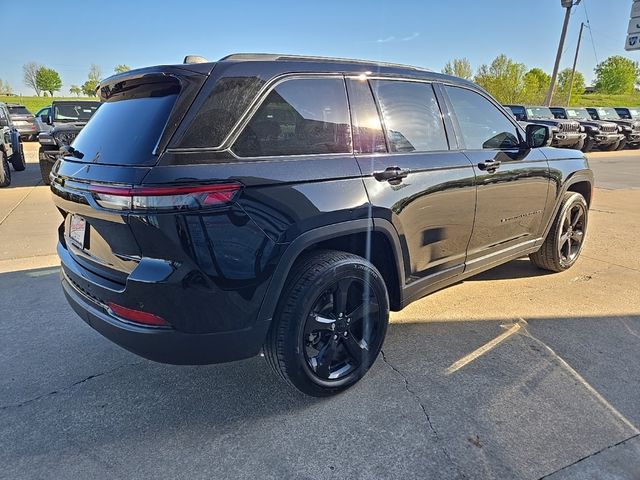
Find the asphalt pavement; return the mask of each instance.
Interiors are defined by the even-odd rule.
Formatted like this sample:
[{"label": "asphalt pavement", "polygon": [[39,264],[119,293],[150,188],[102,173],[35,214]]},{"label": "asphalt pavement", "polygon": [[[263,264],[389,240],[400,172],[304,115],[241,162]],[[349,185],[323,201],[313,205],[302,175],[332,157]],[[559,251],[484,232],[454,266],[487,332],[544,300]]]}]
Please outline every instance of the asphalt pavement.
[{"label": "asphalt pavement", "polygon": [[586,245],[581,259],[570,271],[548,275],[521,258],[427,297],[393,316],[383,353],[361,383],[338,397],[320,400],[301,396],[279,380],[260,357],[230,364],[192,367],[163,365],[141,359],[102,338],[73,313],[61,294],[55,250],[56,230],[60,218],[39,178],[33,144],[29,144],[28,170],[14,175],[14,184],[0,194],[0,479],[70,478],[218,478],[515,479],[640,479],[640,245],[640,152],[593,153],[590,157],[597,185]]}]

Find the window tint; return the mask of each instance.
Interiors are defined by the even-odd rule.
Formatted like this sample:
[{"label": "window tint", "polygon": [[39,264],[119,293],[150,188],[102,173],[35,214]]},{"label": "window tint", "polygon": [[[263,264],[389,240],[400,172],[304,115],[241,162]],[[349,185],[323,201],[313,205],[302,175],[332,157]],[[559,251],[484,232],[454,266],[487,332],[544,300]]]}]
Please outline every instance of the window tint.
[{"label": "window tint", "polygon": [[272,90],[253,116],[235,143],[233,151],[241,157],[346,153],[351,151],[350,138],[350,123],[344,79],[339,78],[334,79],[298,79],[285,81]]},{"label": "window tint", "polygon": [[385,124],[390,151],[397,152],[448,150],[448,145],[441,114],[432,86],[425,83],[385,80],[376,80],[371,82],[373,90],[378,100]]},{"label": "window tint", "polygon": [[347,79],[347,83],[353,128],[354,151],[357,153],[370,153],[387,152],[384,135],[378,111],[374,101],[370,87],[366,80]]},{"label": "window tint", "polygon": [[257,77],[226,77],[218,80],[210,93],[201,104],[194,104],[198,112],[194,117],[180,141],[179,146],[184,148],[203,147],[214,147],[219,146],[230,132],[232,128],[246,110],[264,84],[264,80]]},{"label": "window tint", "polygon": [[499,109],[488,100],[481,95],[468,89],[463,88],[446,86],[445,88],[451,101],[452,107],[460,127],[462,138],[467,149],[502,149],[520,147],[520,137],[517,129]]},{"label": "window tint", "polygon": [[524,107],[520,106],[509,106],[506,108],[509,108],[513,114],[513,115],[517,120],[521,121],[525,121],[526,119],[526,112]]},{"label": "window tint", "polygon": [[10,106],[8,107],[10,114],[21,115],[28,115],[31,113],[23,106]]}]

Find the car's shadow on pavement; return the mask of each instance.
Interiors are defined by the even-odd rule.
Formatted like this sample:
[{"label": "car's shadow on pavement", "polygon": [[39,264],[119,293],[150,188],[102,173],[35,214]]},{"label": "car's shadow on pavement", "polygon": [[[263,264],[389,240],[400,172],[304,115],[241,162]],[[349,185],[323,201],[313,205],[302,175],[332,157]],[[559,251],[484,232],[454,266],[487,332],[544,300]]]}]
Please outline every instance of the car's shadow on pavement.
[{"label": "car's shadow on pavement", "polygon": [[526,256],[501,265],[472,277],[468,281],[506,280],[512,279],[532,277],[536,277],[553,274],[553,273],[536,267]]}]

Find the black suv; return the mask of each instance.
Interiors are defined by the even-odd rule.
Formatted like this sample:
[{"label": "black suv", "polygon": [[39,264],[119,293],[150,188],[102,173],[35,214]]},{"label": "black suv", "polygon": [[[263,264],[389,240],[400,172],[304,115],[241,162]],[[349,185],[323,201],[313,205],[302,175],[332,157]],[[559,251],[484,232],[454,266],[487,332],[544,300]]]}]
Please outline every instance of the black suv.
[{"label": "black suv", "polygon": [[615,107],[615,109],[621,119],[632,120],[640,120],[640,107],[633,108],[623,107]]},{"label": "black suv", "polygon": [[580,123],[587,135],[582,150],[584,152],[589,152],[592,148],[597,147],[602,150],[609,151],[618,150],[624,148],[626,142],[625,136],[622,132],[622,127],[612,122],[597,120],[593,120],[588,112],[585,108],[566,107],[550,107],[551,111],[556,118],[574,120]]},{"label": "black suv", "polygon": [[37,136],[40,143],[39,156],[39,162],[42,179],[47,186],[50,180],[49,176],[53,165],[58,158],[60,149],[71,144],[74,139],[95,112],[100,105],[98,101],[68,101],[54,101],[50,108],[50,115],[41,115],[40,120],[51,127]]},{"label": "black suv", "polygon": [[508,105],[504,106],[509,108],[517,120],[524,126],[531,122],[551,126],[553,134],[551,146],[571,148],[579,150],[583,148],[587,136],[579,122],[572,120],[558,120],[548,107],[540,106]]},{"label": "black suv", "polygon": [[635,149],[640,148],[640,120],[634,119],[622,119],[614,107],[587,107],[586,109],[588,112],[592,119],[611,122],[621,126],[622,132],[625,136],[625,140],[621,145],[620,149],[626,146]]},{"label": "black suv", "polygon": [[159,66],[131,71],[105,79],[98,88],[102,105],[53,169],[51,191],[63,218],[58,241],[63,289],[70,304],[88,324],[119,345],[148,359],[175,364],[206,364],[252,357],[263,349],[268,362],[281,376],[306,394],[320,396],[334,394],[357,382],[376,359],[384,339],[390,310],[398,310],[429,293],[525,254],[544,270],[561,271],[573,266],[580,253],[586,231],[594,176],[580,151],[548,148],[549,127],[532,124],[523,129],[507,111],[477,85],[461,79],[406,66],[346,60],[270,55],[232,55],[217,62]]},{"label": "black suv", "polygon": [[11,171],[9,165],[10,163],[16,171],[25,171],[26,165],[23,147],[19,132],[13,123],[8,107],[5,103],[0,102],[0,187],[8,187],[11,183]]}]

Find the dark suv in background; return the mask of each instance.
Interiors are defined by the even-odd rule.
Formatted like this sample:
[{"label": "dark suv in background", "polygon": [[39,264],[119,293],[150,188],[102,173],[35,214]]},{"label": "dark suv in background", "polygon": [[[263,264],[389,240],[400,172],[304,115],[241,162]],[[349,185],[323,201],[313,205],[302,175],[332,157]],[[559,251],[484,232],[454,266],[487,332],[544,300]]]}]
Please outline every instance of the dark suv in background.
[{"label": "dark suv in background", "polygon": [[593,120],[605,121],[615,123],[621,126],[622,132],[625,136],[625,140],[624,145],[635,149],[640,148],[640,120],[630,119],[625,119],[621,118],[615,108],[609,107],[587,107],[586,109]]},{"label": "dark suv in background", "polygon": [[79,132],[83,128],[101,104],[96,101],[68,101],[54,101],[49,108],[49,113],[40,115],[41,122],[49,128],[37,135],[40,143],[39,156],[39,162],[42,179],[45,185],[49,185],[49,175],[52,167],[59,155],[60,149],[71,144]]},{"label": "dark suv in background", "polygon": [[593,120],[585,108],[565,107],[549,107],[554,116],[559,119],[569,119],[579,122],[583,128],[587,136],[582,149],[583,152],[588,152],[595,147],[606,151],[619,150],[625,147],[626,141],[625,136],[622,132],[622,127],[612,122],[597,120]]},{"label": "dark suv in background", "polygon": [[510,105],[504,105],[509,108],[517,120],[525,126],[529,123],[534,123],[547,125],[551,127],[553,133],[551,146],[570,148],[581,150],[584,146],[587,136],[584,131],[579,122],[572,120],[561,120],[557,119],[548,107],[540,106]]},{"label": "dark suv in background", "polygon": [[252,357],[262,350],[275,372],[306,394],[320,396],[334,394],[356,383],[376,359],[385,337],[390,310],[396,311],[429,293],[525,254],[543,270],[561,271],[571,267],[580,254],[586,231],[594,177],[581,151],[549,148],[549,126],[532,124],[523,129],[507,111],[475,83],[413,67],[349,60],[271,55],[232,55],[214,63],[191,63],[134,70],[103,80],[98,89],[102,105],[53,169],[51,191],[63,218],[58,242],[63,290],[74,310],[92,327],[128,350],[157,361],[180,364],[206,364]]}]

